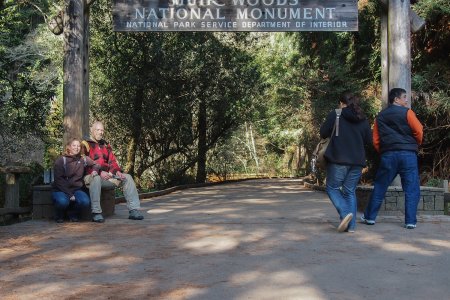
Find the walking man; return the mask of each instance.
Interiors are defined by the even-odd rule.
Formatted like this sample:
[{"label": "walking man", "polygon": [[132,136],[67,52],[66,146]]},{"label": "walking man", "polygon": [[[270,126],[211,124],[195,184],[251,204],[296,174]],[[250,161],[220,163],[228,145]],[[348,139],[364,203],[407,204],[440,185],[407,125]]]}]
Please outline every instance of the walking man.
[{"label": "walking man", "polygon": [[360,220],[369,225],[374,225],[379,210],[387,190],[389,186],[397,174],[400,174],[402,186],[405,196],[405,228],[410,229],[416,228],[417,218],[416,219],[417,208],[420,197],[420,183],[418,169],[418,161],[417,157],[418,147],[422,142],[423,136],[423,127],[413,111],[408,108],[408,98],[405,90],[400,88],[393,88],[389,93],[389,106],[378,114],[373,129],[373,143],[375,148],[381,155],[380,165],[375,177],[374,188],[368,205]]},{"label": "walking man", "polygon": [[104,223],[100,201],[101,190],[102,186],[115,186],[122,187],[129,212],[129,219],[136,220],[142,220],[143,218],[139,211],[140,207],[140,203],[138,194],[134,180],[129,174],[122,173],[111,147],[103,138],[104,134],[104,127],[101,121],[97,121],[92,124],[90,131],[90,137],[82,142],[88,156],[96,162],[101,168],[99,174],[93,173],[93,169],[88,167],[85,182],[89,189],[93,217],[92,222]]}]

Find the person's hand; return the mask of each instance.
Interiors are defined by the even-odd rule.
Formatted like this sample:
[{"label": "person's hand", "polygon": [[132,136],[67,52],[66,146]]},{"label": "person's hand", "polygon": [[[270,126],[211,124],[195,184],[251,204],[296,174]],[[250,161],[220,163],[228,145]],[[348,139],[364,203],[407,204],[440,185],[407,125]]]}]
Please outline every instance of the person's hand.
[{"label": "person's hand", "polygon": [[108,180],[113,177],[112,176],[110,173],[103,171],[101,171],[100,176],[103,180]]},{"label": "person's hand", "polygon": [[71,201],[75,201],[76,199],[74,195],[73,195],[68,199]]},{"label": "person's hand", "polygon": [[124,180],[125,178],[125,176],[122,172],[118,171],[116,172],[116,176],[117,176],[121,179],[119,180]]}]

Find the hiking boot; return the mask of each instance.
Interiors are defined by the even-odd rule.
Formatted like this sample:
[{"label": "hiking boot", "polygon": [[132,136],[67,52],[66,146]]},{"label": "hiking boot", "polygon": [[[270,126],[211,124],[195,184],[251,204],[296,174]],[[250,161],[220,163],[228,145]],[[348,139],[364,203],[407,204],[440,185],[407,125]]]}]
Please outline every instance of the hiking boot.
[{"label": "hiking boot", "polygon": [[352,220],[353,214],[351,213],[349,213],[342,219],[340,224],[339,225],[337,229],[338,232],[345,232],[343,231],[347,230],[349,222]]},{"label": "hiking boot", "polygon": [[129,211],[129,219],[134,220],[141,220],[145,218],[140,214],[140,212],[138,210],[134,209]]},{"label": "hiking boot", "polygon": [[103,223],[105,221],[101,213],[94,213],[93,215],[92,222]]},{"label": "hiking boot", "polygon": [[415,229],[416,228],[416,224],[405,224],[405,228],[408,229]]},{"label": "hiking boot", "polygon": [[365,223],[367,225],[374,225],[375,223],[375,221],[371,220],[369,220],[365,219],[364,215],[362,215],[360,219],[361,219],[362,223]]}]

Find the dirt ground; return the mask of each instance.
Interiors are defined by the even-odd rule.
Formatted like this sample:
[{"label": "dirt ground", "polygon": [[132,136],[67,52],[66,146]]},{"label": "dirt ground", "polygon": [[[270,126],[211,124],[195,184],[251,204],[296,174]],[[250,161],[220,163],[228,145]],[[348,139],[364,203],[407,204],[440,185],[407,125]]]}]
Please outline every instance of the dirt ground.
[{"label": "dirt ground", "polygon": [[338,215],[325,193],[304,189],[298,181],[276,179],[241,182],[179,191],[168,195],[141,201],[144,221],[128,221],[126,204],[116,205],[116,214],[103,224],[89,222],[57,224],[53,222],[36,220],[0,227],[0,299],[397,299],[450,299],[449,271],[450,267],[450,216],[420,216],[417,230],[404,230],[402,217],[381,216],[374,227],[358,223],[356,233],[337,233]]}]

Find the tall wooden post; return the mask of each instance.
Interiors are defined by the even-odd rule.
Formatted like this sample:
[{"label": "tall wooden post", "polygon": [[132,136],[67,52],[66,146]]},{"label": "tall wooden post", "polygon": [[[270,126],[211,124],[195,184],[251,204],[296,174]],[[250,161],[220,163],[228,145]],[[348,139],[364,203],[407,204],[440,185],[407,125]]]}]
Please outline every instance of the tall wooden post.
[{"label": "tall wooden post", "polygon": [[[414,12],[409,6],[409,1],[400,0],[381,0],[382,5],[381,20],[381,65],[382,73],[381,77],[382,87],[382,102],[383,108],[387,107],[388,101],[388,93],[391,88],[400,87],[404,88],[410,96],[411,92],[410,88],[411,84],[410,45],[410,32],[408,28],[408,23],[410,28],[411,32],[416,32],[422,29],[425,25],[425,21]],[[395,42],[400,42],[401,46],[399,50],[408,48],[402,52],[408,52],[407,57],[403,57],[403,61],[407,61],[407,68],[397,67],[404,62],[392,57],[395,55],[400,55],[400,52],[396,53],[396,49],[400,44]],[[403,72],[399,80],[398,74],[394,75],[389,72],[396,70],[396,73]],[[408,83],[402,87],[402,82],[404,78]],[[409,10],[408,14],[403,10]]]},{"label": "tall wooden post", "polygon": [[410,28],[410,0],[391,0],[388,4],[388,48],[389,90],[396,87],[405,89],[409,98],[408,104],[411,105],[411,57]]},{"label": "tall wooden post", "polygon": [[76,137],[80,138],[87,134],[89,129],[89,83],[88,60],[88,28],[89,18],[86,0],[65,0],[64,27],[64,86],[63,90],[64,138],[64,142],[71,137]]},{"label": "tall wooden post", "polygon": [[389,81],[389,60],[388,37],[388,10],[387,6],[382,8],[381,17],[381,82],[382,88],[381,95],[382,109],[386,108],[388,105]]}]

